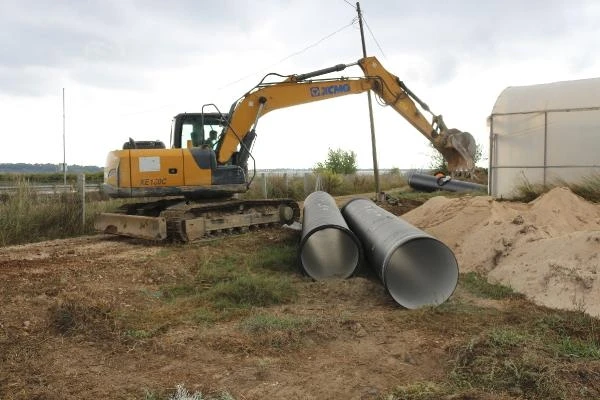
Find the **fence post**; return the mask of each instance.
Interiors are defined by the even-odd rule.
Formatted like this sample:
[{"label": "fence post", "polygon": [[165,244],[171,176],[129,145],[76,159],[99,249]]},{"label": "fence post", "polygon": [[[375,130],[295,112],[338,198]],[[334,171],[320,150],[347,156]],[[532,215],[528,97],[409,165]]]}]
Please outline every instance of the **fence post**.
[{"label": "fence post", "polygon": [[308,178],[309,174],[307,173],[305,173],[304,176],[303,185],[304,183],[304,194],[306,197],[309,193],[309,185]]},{"label": "fence post", "polygon": [[265,173],[262,173],[263,183],[263,196],[266,200],[268,198],[267,195],[267,178]]},{"label": "fence post", "polygon": [[78,183],[77,187],[79,192],[81,193],[82,215],[82,232],[85,232],[86,219],[85,200],[85,181],[86,181],[84,172],[83,174],[78,175],[78,180],[77,178]]},{"label": "fence post", "polygon": [[285,197],[289,197],[289,189],[288,174],[286,173],[283,174],[284,181],[285,193]]},{"label": "fence post", "polygon": [[316,178],[315,187],[314,191],[319,191],[323,190],[322,178],[320,174],[317,174]]}]

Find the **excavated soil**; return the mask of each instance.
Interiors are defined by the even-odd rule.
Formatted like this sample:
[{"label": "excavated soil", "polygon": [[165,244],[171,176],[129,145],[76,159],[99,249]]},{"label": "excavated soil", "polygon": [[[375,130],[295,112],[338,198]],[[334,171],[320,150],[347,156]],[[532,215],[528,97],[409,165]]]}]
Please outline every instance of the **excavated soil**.
[{"label": "excavated soil", "polygon": [[475,271],[485,274],[490,281],[504,284],[525,295],[538,304],[554,308],[584,311],[595,317],[600,317],[600,282],[598,278],[600,271],[600,205],[591,203],[576,195],[567,188],[555,188],[528,204],[494,201],[491,197],[432,198],[422,206],[404,215],[404,219],[430,233],[451,247],[455,253],[462,272]]},{"label": "excavated soil", "polygon": [[[369,274],[343,281],[314,282],[298,274],[290,274],[299,297],[294,303],[268,308],[271,314],[314,318],[317,322],[301,339],[264,337],[241,332],[235,320],[209,325],[185,320],[174,321],[160,294],[162,285],[180,281],[196,259],[216,259],[232,252],[252,252],[256,247],[298,239],[298,232],[280,228],[269,228],[234,237],[180,246],[147,243],[99,235],[0,248],[0,399],[154,398],[155,393],[172,393],[177,384],[212,395],[225,390],[237,399],[379,399],[399,385],[443,379],[451,359],[449,349],[485,328],[520,319],[523,304],[477,298],[459,287],[451,299],[497,311],[474,315],[401,310],[387,295],[378,280]],[[559,308],[584,309],[592,315],[600,315],[600,289],[597,277],[600,245],[600,208],[563,189],[556,189],[529,204],[498,202],[486,197],[434,198],[404,215],[405,219],[439,238],[455,251],[462,272],[478,271],[521,292],[537,303]],[[118,321],[125,317],[134,320],[152,309],[161,321],[138,332],[124,332]],[[398,215],[418,205],[406,203],[387,208]],[[480,393],[475,399],[504,398]]]}]

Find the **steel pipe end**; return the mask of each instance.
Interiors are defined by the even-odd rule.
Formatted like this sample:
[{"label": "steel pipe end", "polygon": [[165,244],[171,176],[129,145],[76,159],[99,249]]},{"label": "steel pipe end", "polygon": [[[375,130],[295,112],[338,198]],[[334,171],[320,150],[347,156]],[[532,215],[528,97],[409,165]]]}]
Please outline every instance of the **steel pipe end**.
[{"label": "steel pipe end", "polygon": [[315,230],[307,235],[301,244],[300,257],[301,264],[304,271],[307,275],[316,280],[335,279],[344,279],[350,277],[357,270],[361,258],[360,245],[357,239],[350,231],[334,226],[325,226],[320,229]]},{"label": "steel pipe end", "polygon": [[453,294],[458,282],[459,270],[457,261],[453,253],[445,244],[434,238],[423,237],[414,239],[399,245],[390,253],[384,265],[382,279],[387,290],[397,303],[408,309],[414,309],[430,305],[435,306],[443,303]]}]

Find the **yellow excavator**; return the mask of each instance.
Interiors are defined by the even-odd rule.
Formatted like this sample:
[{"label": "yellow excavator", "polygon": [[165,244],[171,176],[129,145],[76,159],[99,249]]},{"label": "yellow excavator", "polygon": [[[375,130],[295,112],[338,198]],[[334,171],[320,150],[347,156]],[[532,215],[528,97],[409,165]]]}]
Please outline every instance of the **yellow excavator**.
[{"label": "yellow excavator", "polygon": [[[114,213],[102,213],[95,221],[96,230],[106,233],[155,240],[192,241],[217,231],[245,230],[251,227],[275,223],[288,224],[299,218],[299,205],[292,199],[241,200],[234,196],[247,191],[255,174],[255,168],[249,173],[248,165],[259,119],[269,112],[277,109],[371,91],[385,104],[393,108],[431,142],[446,160],[450,171],[473,170],[476,143],[469,133],[447,128],[441,115],[436,115],[396,76],[388,72],[375,57],[365,57],[352,64],[343,64],[303,74],[289,75],[269,74],[256,86],[235,102],[228,113],[221,113],[214,104],[204,105],[199,113],[178,114],[173,121],[171,136],[172,147],[168,150],[162,141],[137,141],[130,138],[121,149],[108,153],[104,174],[104,191],[113,198],[143,198],[142,202],[126,204]],[[364,76],[354,78],[344,77],[313,79],[334,72],[338,72],[355,65],[362,69]],[[432,115],[431,123],[426,119],[416,104]],[[284,79],[276,82],[264,82],[273,75]]]}]

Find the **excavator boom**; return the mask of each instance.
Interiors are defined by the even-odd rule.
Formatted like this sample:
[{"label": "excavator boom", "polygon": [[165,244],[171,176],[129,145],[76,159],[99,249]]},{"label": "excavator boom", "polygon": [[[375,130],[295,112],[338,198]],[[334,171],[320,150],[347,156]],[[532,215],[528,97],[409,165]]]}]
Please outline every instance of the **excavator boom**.
[{"label": "excavator boom", "polygon": [[[217,156],[219,163],[227,163],[247,135],[254,130],[259,118],[272,110],[354,94],[358,94],[370,90],[380,97],[383,103],[390,106],[427,138],[446,160],[451,171],[464,171],[473,169],[476,144],[473,138],[469,133],[447,128],[441,116],[431,113],[428,106],[423,102],[396,76],[387,71],[375,57],[365,57],[352,64],[341,64],[309,73],[289,76],[281,82],[259,84],[233,105],[228,126],[224,130],[221,141],[217,149]],[[363,71],[365,77],[351,78],[336,78],[313,80],[308,80],[331,72],[341,71],[352,65],[358,65]],[[416,103],[433,116],[431,123],[420,111]]]}]

